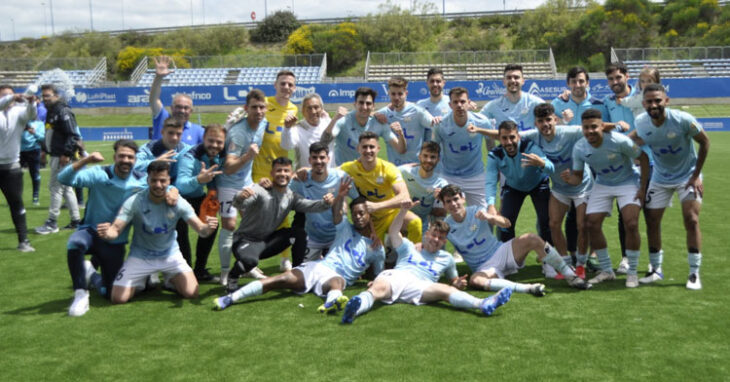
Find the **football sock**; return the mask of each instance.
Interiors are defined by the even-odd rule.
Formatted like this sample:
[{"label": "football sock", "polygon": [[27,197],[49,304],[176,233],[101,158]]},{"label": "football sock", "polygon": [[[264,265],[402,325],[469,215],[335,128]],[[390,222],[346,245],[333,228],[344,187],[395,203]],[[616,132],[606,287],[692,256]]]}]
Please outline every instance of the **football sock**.
[{"label": "football sock", "polygon": [[225,229],[221,227],[220,231],[218,244],[219,250],[219,254],[221,269],[221,271],[226,271],[230,269],[231,252],[233,232]]},{"label": "football sock", "polygon": [[636,275],[637,273],[638,263],[640,254],[640,250],[632,250],[626,249],[625,251],[628,261],[629,265],[629,269],[627,273],[629,275]]},{"label": "football sock", "polygon": [[556,269],[561,274],[566,277],[575,277],[573,270],[569,267],[563,259],[554,248],[550,245],[546,243],[545,248],[547,254],[545,258],[544,257],[544,262]]},{"label": "football sock", "polygon": [[232,293],[231,296],[233,301],[238,301],[245,298],[261,295],[263,292],[263,286],[261,281],[257,280],[247,284],[243,287]]},{"label": "football sock", "polygon": [[326,296],[325,305],[333,303],[336,299],[343,295],[341,290],[335,290],[333,289],[328,292]]},{"label": "football sock", "polygon": [[570,255],[565,255],[563,256],[562,257],[563,261],[569,266],[572,265],[572,256]]},{"label": "football sock", "polygon": [[609,256],[607,248],[602,248],[604,249],[596,249],[595,251],[597,255],[599,262],[601,270],[601,271],[606,272],[613,272],[613,270],[610,257]]},{"label": "football sock", "polygon": [[588,256],[587,254],[582,254],[578,253],[576,256],[576,266],[585,266],[587,262]]},{"label": "football sock", "polygon": [[479,307],[482,300],[481,300],[465,292],[461,291],[457,291],[452,293],[449,297],[449,303],[453,306],[462,309],[480,308]]},{"label": "football sock", "polygon": [[488,286],[486,290],[494,291],[498,291],[503,288],[507,287],[512,288],[514,292],[523,293],[529,293],[530,288],[529,284],[516,283],[509,280],[503,279],[498,279],[490,279]]},{"label": "football sock", "polygon": [[699,252],[695,253],[690,252],[689,254],[688,252],[688,260],[690,273],[699,273],[699,269],[701,264],[702,256],[703,255]]},{"label": "football sock", "polygon": [[653,270],[658,271],[659,271],[662,265],[663,261],[663,250],[659,250],[658,252],[650,252],[649,256],[651,265]]},{"label": "football sock", "polygon": [[367,291],[363,291],[365,292],[361,292],[358,296],[361,300],[361,304],[357,312],[356,311],[356,316],[362,315],[371,309],[374,303],[374,299],[372,294]]}]

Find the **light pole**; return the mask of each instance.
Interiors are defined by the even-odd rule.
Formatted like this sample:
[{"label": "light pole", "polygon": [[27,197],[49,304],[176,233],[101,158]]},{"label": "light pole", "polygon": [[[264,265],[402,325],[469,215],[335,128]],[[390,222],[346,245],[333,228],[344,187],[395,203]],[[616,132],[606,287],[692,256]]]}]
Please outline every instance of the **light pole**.
[{"label": "light pole", "polygon": [[15,30],[15,25],[14,20],[11,16],[10,20],[12,25],[13,39],[13,40],[17,40]]},{"label": "light pole", "polygon": [[40,4],[41,4],[43,10],[44,22],[44,35],[47,35],[48,33],[47,29],[48,29],[47,19],[45,2],[41,2]]},{"label": "light pole", "polygon": [[52,31],[52,35],[55,35],[55,28],[53,10],[53,1],[51,0],[49,0],[50,10],[51,25]]},{"label": "light pole", "polygon": [[192,27],[193,23],[193,0],[190,0],[190,17],[191,19],[190,24]]},{"label": "light pole", "polygon": [[92,4],[92,0],[89,0],[89,11],[90,23],[90,27],[91,31],[94,31],[93,20],[93,13]]},{"label": "light pole", "polygon": [[120,29],[124,30],[125,29],[124,20],[124,0],[122,0],[121,3],[121,16],[122,28]]},{"label": "light pole", "polygon": [[205,12],[205,0],[202,0],[202,11],[203,25],[207,24],[206,23]]}]

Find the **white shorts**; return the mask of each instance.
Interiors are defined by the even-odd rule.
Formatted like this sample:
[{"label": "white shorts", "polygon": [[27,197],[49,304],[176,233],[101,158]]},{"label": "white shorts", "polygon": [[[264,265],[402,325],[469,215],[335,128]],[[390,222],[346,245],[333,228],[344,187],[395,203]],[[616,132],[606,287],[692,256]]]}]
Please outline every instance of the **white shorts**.
[{"label": "white shorts", "polygon": [[688,201],[696,201],[700,203],[702,202],[702,196],[691,186],[685,189],[686,183],[675,185],[667,185],[650,182],[646,196],[645,207],[649,209],[663,209],[671,206],[672,197],[675,191],[676,192],[681,203]]},{"label": "white shorts", "polygon": [[486,209],[487,208],[486,199],[486,172],[482,172],[470,177],[453,176],[441,173],[441,177],[450,184],[459,185],[463,192],[464,192],[467,205],[478,205]]},{"label": "white shorts", "polygon": [[486,273],[490,270],[497,274],[498,278],[504,278],[508,275],[515,274],[520,269],[524,267],[524,264],[517,264],[514,257],[512,246],[512,240],[503,243],[494,253],[491,258],[478,267],[478,268],[474,273],[479,272]]},{"label": "white shorts", "polygon": [[309,261],[311,262],[306,262],[294,268],[302,272],[305,283],[305,289],[301,291],[295,291],[295,293],[302,294],[308,293],[309,291],[322,298],[326,297],[326,293],[323,292],[323,287],[327,282],[333,278],[338,277],[344,280],[344,278],[335,271],[317,261]]},{"label": "white shorts", "polygon": [[590,195],[588,199],[586,214],[606,213],[610,216],[613,209],[613,200],[617,199],[619,209],[623,209],[624,206],[631,204],[641,206],[640,200],[634,199],[638,190],[638,186],[632,184],[617,186],[609,186],[598,184],[594,184]]},{"label": "white shorts", "polygon": [[233,200],[236,195],[241,190],[232,188],[218,188],[218,200],[220,204],[220,214],[221,218],[235,218],[238,216],[237,209],[232,206]]},{"label": "white shorts", "polygon": [[422,292],[434,282],[428,280],[424,280],[417,277],[409,272],[396,269],[390,269],[382,272],[377,276],[376,281],[379,279],[387,281],[390,285],[391,289],[391,296],[381,301],[386,304],[392,304],[396,302],[405,303],[416,305],[422,305],[426,303],[421,302]]},{"label": "white shorts", "polygon": [[572,196],[564,194],[551,190],[551,195],[557,200],[564,205],[571,206],[571,204],[576,207],[580,206],[582,204],[587,203],[588,198],[588,194],[584,193],[577,195]]},{"label": "white shorts", "polygon": [[316,248],[307,246],[307,253],[304,259],[304,262],[314,261],[323,259],[329,249],[329,247],[321,248]]},{"label": "white shorts", "polygon": [[145,286],[148,276],[158,272],[162,272],[166,281],[181,273],[192,272],[192,270],[185,260],[180,252],[178,252],[172,255],[155,259],[142,259],[137,257],[131,256],[127,258],[118,273],[113,284],[114,286],[143,288]]}]

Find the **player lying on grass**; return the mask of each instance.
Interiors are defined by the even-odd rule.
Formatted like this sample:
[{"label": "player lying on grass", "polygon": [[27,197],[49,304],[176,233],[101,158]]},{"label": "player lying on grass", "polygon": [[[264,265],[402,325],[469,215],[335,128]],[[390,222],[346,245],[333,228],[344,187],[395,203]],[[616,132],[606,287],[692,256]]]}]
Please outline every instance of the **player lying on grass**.
[{"label": "player lying on grass", "polygon": [[465,206],[461,189],[455,185],[448,185],[441,190],[439,197],[449,215],[445,220],[450,226],[448,238],[473,272],[468,284],[473,288],[496,291],[509,286],[516,292],[529,293],[538,296],[544,296],[544,284],[527,284],[517,283],[504,279],[505,276],[516,273],[522,267],[527,256],[532,250],[536,253],[539,261],[547,263],[564,275],[569,286],[579,289],[588,289],[589,285],[575,275],[573,271],[564,261],[554,248],[535,234],[527,233],[503,243],[497,240],[490,231],[489,223],[500,227],[509,227],[510,221],[503,216],[491,214],[478,206]]},{"label": "player lying on grass", "polygon": [[[480,299],[460,290],[466,287],[466,275],[459,277],[453,257],[443,249],[450,226],[443,221],[434,221],[424,235],[422,251],[417,250],[412,242],[402,237],[400,230],[405,216],[409,209],[419,203],[406,200],[402,202],[400,211],[389,227],[389,238],[398,255],[395,268],[384,271],[373,281],[367,290],[354,297],[347,303],[341,322],[349,325],[358,316],[368,312],[376,301],[381,301],[387,304],[398,302],[420,305],[438,301],[446,301],[459,309],[480,309],[485,315],[490,316],[496,308],[509,301],[512,291],[510,287],[504,288],[491,297]],[[451,282],[451,286],[437,282],[443,273]]]},{"label": "player lying on grass", "polygon": [[148,190],[137,193],[125,201],[113,223],[101,223],[97,225],[97,233],[101,238],[111,241],[115,240],[128,224],[132,224],[134,229],[128,257],[119,271],[113,285],[111,297],[112,303],[119,304],[125,303],[134,296],[135,291],[143,289],[148,276],[160,272],[164,273],[166,286],[175,290],[185,298],[196,298],[198,294],[198,283],[191,268],[183,258],[176,240],[176,226],[178,219],[182,218],[202,237],[207,237],[216,230],[218,223],[217,218],[208,216],[206,224],[198,218],[188,202],[180,198],[175,206],[170,206],[165,203],[166,190],[170,184],[170,164],[163,161],[153,161],[147,168]]},{"label": "player lying on grass", "polygon": [[352,224],[343,218],[344,200],[351,186],[351,180],[346,177],[340,184],[332,209],[333,221],[336,225],[336,235],[328,253],[323,260],[309,261],[281,274],[252,282],[230,294],[215,299],[214,303],[217,310],[223,310],[234,302],[250,297],[260,295],[272,290],[288,289],[301,294],[311,292],[320,297],[325,297],[325,303],[319,307],[320,313],[342,308],[347,301],[347,297],[343,296],[342,292],[347,285],[351,285],[372,265],[376,275],[382,270],[385,254],[379,242],[374,243],[370,238],[375,236],[365,198],[359,197],[353,200],[350,205]]}]

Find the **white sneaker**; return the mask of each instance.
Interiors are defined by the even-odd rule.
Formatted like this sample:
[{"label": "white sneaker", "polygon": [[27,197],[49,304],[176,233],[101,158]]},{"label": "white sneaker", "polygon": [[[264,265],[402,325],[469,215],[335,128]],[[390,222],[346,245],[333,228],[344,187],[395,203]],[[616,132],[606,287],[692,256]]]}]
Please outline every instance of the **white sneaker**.
[{"label": "white sneaker", "polygon": [[256,267],[250,271],[245,273],[242,275],[243,277],[252,278],[259,280],[263,279],[267,277],[258,267]]},{"label": "white sneaker", "polygon": [[628,288],[635,288],[639,286],[639,282],[638,275],[634,274],[635,275],[627,275],[625,286]]},{"label": "white sneaker", "polygon": [[597,284],[606,281],[615,280],[616,277],[614,272],[612,271],[600,271],[597,275],[589,280],[588,281],[589,284]]},{"label": "white sneaker", "polygon": [[626,257],[622,257],[622,259],[619,264],[619,265],[616,270],[615,273],[622,274],[627,274],[629,267],[628,258]]},{"label": "white sneaker", "polygon": [[692,290],[698,290],[702,289],[702,286],[699,275],[698,273],[690,273],[688,280],[686,284],[686,288]]},{"label": "white sneaker", "polygon": [[78,317],[84,315],[89,309],[89,292],[84,289],[77,289],[74,293],[74,299],[71,305],[70,304],[68,315],[74,317]]},{"label": "white sneaker", "polygon": [[550,265],[544,262],[542,268],[545,278],[555,279],[556,278],[558,274],[556,270]]},{"label": "white sneaker", "polygon": [[230,271],[228,270],[221,270],[220,280],[219,280],[221,285],[224,286],[226,286],[227,285],[228,275]]},{"label": "white sneaker", "polygon": [[455,263],[463,263],[464,261],[463,257],[462,257],[458,251],[454,251],[453,256],[453,260],[454,258]]},{"label": "white sneaker", "polygon": [[660,267],[657,271],[653,271],[646,275],[646,276],[639,279],[639,283],[643,284],[647,284],[662,280],[663,280],[663,272],[662,274]]},{"label": "white sneaker", "polygon": [[292,268],[292,263],[290,259],[288,258],[282,258],[281,262],[280,263],[280,271],[283,272],[290,271]]},{"label": "white sneaker", "polygon": [[155,289],[160,285],[160,281],[158,273],[156,273],[149,275],[148,278],[146,285],[146,289],[150,290]]}]

